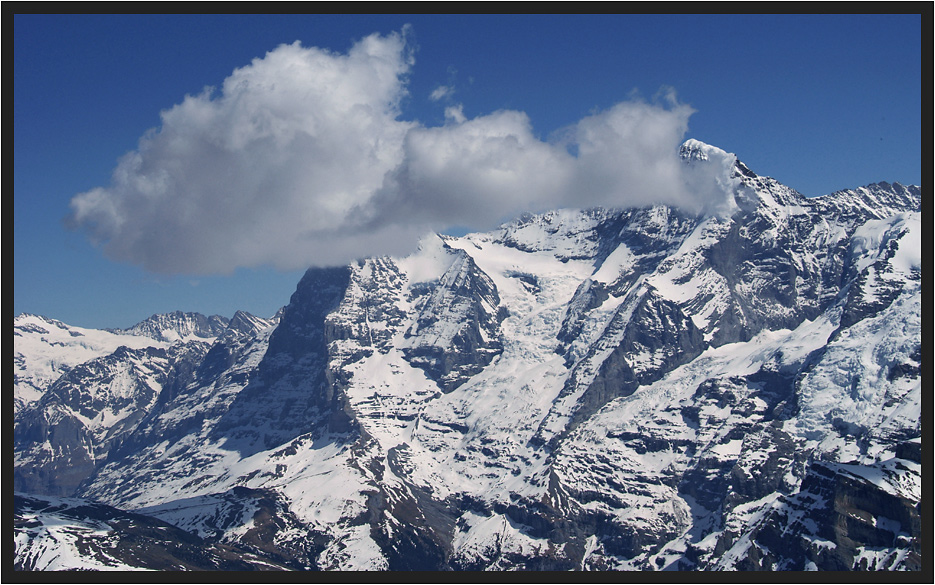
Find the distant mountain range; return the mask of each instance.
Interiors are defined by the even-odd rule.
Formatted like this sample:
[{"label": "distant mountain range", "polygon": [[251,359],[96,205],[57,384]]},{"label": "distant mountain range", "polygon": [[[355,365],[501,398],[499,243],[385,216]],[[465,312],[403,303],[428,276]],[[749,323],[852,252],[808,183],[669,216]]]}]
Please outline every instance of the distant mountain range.
[{"label": "distant mountain range", "polygon": [[[694,214],[672,207],[571,210],[525,215],[490,232],[428,238],[412,256],[369,258],[347,266],[308,269],[286,307],[269,320],[239,312],[230,319],[182,312],[155,316],[127,330],[86,330],[33,314],[15,317],[15,565],[17,569],[117,568],[202,569],[850,570],[921,569],[921,188],[881,183],[810,199],[734,159],[726,208]],[[696,140],[680,149],[686,165],[707,165],[731,155]]]}]

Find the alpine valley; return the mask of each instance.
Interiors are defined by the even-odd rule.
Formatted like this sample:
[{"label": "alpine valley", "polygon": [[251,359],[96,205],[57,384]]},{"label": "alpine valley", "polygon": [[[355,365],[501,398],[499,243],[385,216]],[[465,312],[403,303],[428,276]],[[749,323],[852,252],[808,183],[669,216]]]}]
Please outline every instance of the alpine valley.
[{"label": "alpine valley", "polygon": [[19,570],[96,569],[473,570],[921,570],[921,445],[921,187],[881,183],[811,199],[752,170],[720,149],[689,139],[679,153],[691,172],[707,173],[729,194],[723,204],[697,212],[661,205],[640,208],[568,210],[521,216],[491,232],[429,237],[407,258],[380,257],[306,272],[287,306],[270,319],[239,312],[230,319],[189,313],[157,315],[128,330],[87,330],[34,314],[15,317],[15,568]]}]

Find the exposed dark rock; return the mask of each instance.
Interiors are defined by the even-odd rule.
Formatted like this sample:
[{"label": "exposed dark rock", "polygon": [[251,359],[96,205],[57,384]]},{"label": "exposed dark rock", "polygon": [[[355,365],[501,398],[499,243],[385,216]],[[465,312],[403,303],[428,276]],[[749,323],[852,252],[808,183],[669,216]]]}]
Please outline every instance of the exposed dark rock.
[{"label": "exposed dark rock", "polygon": [[490,277],[477,267],[472,258],[462,251],[456,251],[451,265],[432,290],[422,307],[416,322],[406,334],[410,342],[403,348],[404,354],[411,364],[424,370],[428,376],[437,381],[443,392],[450,392],[481,371],[503,350],[498,327],[506,314],[501,310],[497,289]]}]

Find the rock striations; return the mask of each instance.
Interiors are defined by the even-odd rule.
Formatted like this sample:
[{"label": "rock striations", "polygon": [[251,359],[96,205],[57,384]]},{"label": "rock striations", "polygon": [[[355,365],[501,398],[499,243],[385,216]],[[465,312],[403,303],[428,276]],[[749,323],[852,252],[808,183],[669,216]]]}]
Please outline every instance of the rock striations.
[{"label": "rock striations", "polygon": [[[680,154],[693,169],[730,162],[717,177],[730,197],[716,208],[695,213],[667,206],[621,209],[560,210],[521,217],[491,232],[426,238],[409,258],[369,258],[342,268],[310,268],[277,318],[262,319],[240,312],[230,319],[186,313],[156,316],[126,331],[90,331],[29,314],[15,318],[15,562],[18,569],[94,568],[672,570],[921,570],[921,188],[883,183],[809,199],[703,142],[687,141]],[[136,542],[133,554],[114,554],[114,542]]]}]

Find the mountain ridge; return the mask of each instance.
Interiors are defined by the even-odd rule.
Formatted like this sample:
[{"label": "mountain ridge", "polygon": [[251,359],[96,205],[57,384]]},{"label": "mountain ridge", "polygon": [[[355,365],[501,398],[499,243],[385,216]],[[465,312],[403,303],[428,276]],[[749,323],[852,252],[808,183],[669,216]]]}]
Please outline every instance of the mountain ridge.
[{"label": "mountain ridge", "polygon": [[[729,176],[715,175],[730,191],[727,203],[703,215],[661,205],[627,209],[560,210],[523,216],[490,232],[427,238],[411,257],[365,259],[341,268],[310,268],[276,321],[234,316],[217,335],[168,345],[145,411],[86,474],[67,494],[170,518],[178,526],[205,526],[197,509],[228,509],[235,489],[262,490],[272,504],[244,504],[281,520],[263,549],[301,560],[302,567],[330,569],[918,569],[921,563],[921,411],[921,188],[882,183],[811,199],[751,170],[723,150],[689,140],[682,158],[697,166],[730,162]],[[27,468],[55,483],[56,467],[41,460],[41,426],[28,417],[48,417],[50,398],[16,414],[16,489],[21,491]],[[241,545],[257,525],[256,515],[237,513],[206,537]],[[120,363],[145,362],[127,348]],[[66,375],[52,395],[65,397]],[[62,397],[61,409],[78,408]]]}]

